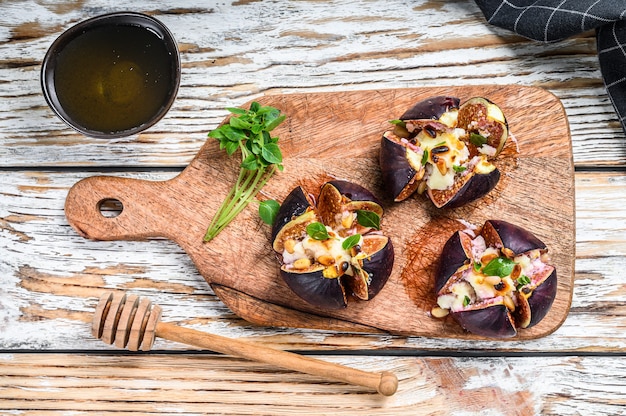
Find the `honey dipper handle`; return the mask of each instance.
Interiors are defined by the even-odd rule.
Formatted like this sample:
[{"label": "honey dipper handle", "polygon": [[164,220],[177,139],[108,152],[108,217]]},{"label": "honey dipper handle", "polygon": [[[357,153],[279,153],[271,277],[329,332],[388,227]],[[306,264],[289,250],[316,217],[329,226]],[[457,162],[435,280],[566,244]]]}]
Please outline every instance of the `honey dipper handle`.
[{"label": "honey dipper handle", "polygon": [[394,374],[389,372],[373,373],[315,359],[297,354],[258,345],[251,343],[202,332],[162,322],[158,322],[156,329],[156,335],[162,338],[190,345],[233,356],[273,365],[287,369],[340,381],[373,389],[386,396],[391,396],[397,391],[398,381]]}]

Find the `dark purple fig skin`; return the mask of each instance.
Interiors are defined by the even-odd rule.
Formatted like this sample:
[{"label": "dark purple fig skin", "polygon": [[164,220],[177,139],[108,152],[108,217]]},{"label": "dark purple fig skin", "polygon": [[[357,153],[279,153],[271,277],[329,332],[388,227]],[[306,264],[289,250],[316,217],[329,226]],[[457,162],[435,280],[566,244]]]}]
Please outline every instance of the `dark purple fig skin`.
[{"label": "dark purple fig skin", "polygon": [[470,260],[469,255],[466,251],[463,244],[462,239],[466,238],[466,234],[459,231],[457,231],[448,239],[443,248],[439,261],[438,268],[435,275],[435,290],[437,294],[445,286],[448,281],[460,267]]},{"label": "dark purple fig skin", "polygon": [[474,174],[454,195],[448,202],[442,205],[438,204],[433,196],[433,193],[430,189],[427,193],[432,202],[439,208],[456,208],[467,204],[484,196],[494,189],[500,179],[501,174],[497,168],[486,174]]},{"label": "dark purple fig skin", "polygon": [[389,237],[385,247],[363,261],[363,269],[369,274],[371,281],[368,287],[368,296],[370,300],[379,293],[386,283],[391,273],[393,267],[395,254],[392,242]]},{"label": "dark purple fig skin", "polygon": [[300,186],[293,189],[290,193],[284,200],[278,212],[272,227],[271,240],[273,243],[279,231],[290,221],[294,218],[304,213],[311,205],[309,200],[303,189]]},{"label": "dark purple fig skin", "polygon": [[[416,175],[417,171],[411,167],[406,157],[406,148],[403,146],[384,136],[381,138],[381,145],[379,151],[379,163],[381,171],[382,181],[387,188],[388,194],[396,201],[403,190]],[[410,196],[410,193],[405,196]]]},{"label": "dark purple fig skin", "polygon": [[[347,306],[346,295],[344,285],[340,278],[327,278],[323,276],[323,270],[304,272],[281,270],[281,276],[294,293],[310,304],[325,309],[341,309]],[[368,300],[370,300],[380,292],[386,283],[392,271],[394,260],[394,251],[391,239],[388,238],[387,244],[383,248],[364,260],[362,269],[368,274],[371,280],[368,289]]]},{"label": "dark purple fig skin", "polygon": [[[524,305],[520,305],[513,316],[504,305],[490,305],[482,309],[478,306],[472,309],[458,312],[450,312],[454,319],[465,329],[475,334],[490,337],[502,338],[516,336],[516,323],[527,321],[530,314],[530,321],[526,328],[530,328],[542,320],[547,314],[556,296],[557,288],[557,274],[555,268],[548,277],[538,284],[528,299]],[[530,232],[516,225],[500,220],[487,220],[480,231],[485,239],[487,247],[497,245],[511,249],[516,254],[522,254],[536,249],[546,250],[545,244]],[[470,260],[469,247],[464,246],[463,242],[464,234],[458,230],[448,239],[443,248],[435,278],[435,289],[437,296],[460,267]]]},{"label": "dark purple fig skin", "polygon": [[359,185],[352,182],[340,180],[335,180],[327,182],[335,187],[339,192],[341,194],[353,201],[369,201],[374,202],[381,205],[380,201],[376,197],[376,196],[367,189]]},{"label": "dark purple fig skin", "polygon": [[460,99],[456,97],[444,96],[435,96],[419,102],[405,112],[400,118],[400,120],[436,119],[440,119],[441,115],[450,110],[459,108]]},{"label": "dark purple fig skin", "polygon": [[[339,309],[347,307],[346,286],[341,278],[326,278],[323,274],[323,266],[318,269],[303,271],[281,269],[280,273],[282,278],[294,293],[310,304],[323,309]],[[391,239],[387,238],[385,246],[362,261],[362,268],[370,277],[368,288],[368,299],[373,298],[383,288],[391,273],[394,260],[394,251]],[[281,230],[293,219],[307,212],[308,208],[312,207],[311,202],[301,187],[296,187],[287,197],[281,206],[272,230],[272,244]],[[352,201],[360,202],[364,201],[373,202],[380,205],[378,199],[366,188],[348,181],[336,180],[325,183],[322,188],[331,186]],[[332,197],[332,204],[338,198]]]},{"label": "dark purple fig skin", "polygon": [[546,245],[532,233],[516,225],[500,220],[487,220],[484,226],[482,233],[488,245],[500,244],[510,249],[516,254],[524,253],[535,249],[546,250]]},{"label": "dark purple fig skin", "polygon": [[[347,303],[344,285],[339,278],[327,278],[323,276],[323,270],[304,272],[281,270],[281,276],[294,293],[310,304],[325,309],[339,309],[347,307]],[[383,248],[364,260],[362,269],[368,274],[371,280],[368,289],[368,299],[370,300],[378,294],[386,283],[391,273],[394,261],[394,249],[390,238],[384,248]]]},{"label": "dark purple fig skin", "polygon": [[530,324],[526,327],[528,328],[532,327],[544,318],[547,314],[556,296],[557,288],[557,274],[555,269],[546,280],[543,281],[539,286],[535,288],[532,294],[528,300],[531,312],[531,317]]},{"label": "dark purple fig skin", "polygon": [[476,309],[451,313],[452,317],[466,330],[474,334],[486,337],[497,338],[507,338],[515,336],[517,333],[513,319],[506,306],[502,304],[494,304],[482,309]]},{"label": "dark purple fig skin", "polygon": [[324,277],[322,270],[306,273],[288,272],[281,269],[281,276],[293,292],[308,303],[315,306],[325,309],[339,309],[346,308],[347,304],[345,293],[343,286],[338,278],[331,279]]},{"label": "dark purple fig skin", "polygon": [[[412,190],[409,185],[418,172],[411,166],[406,158],[406,148],[400,144],[388,138],[383,135],[379,152],[379,162],[383,184],[387,187],[387,191],[396,203],[409,197],[417,187],[417,183]],[[499,170],[496,169],[487,174],[475,174],[464,183],[457,192],[446,201],[438,201],[437,191],[428,190],[427,193],[431,200],[437,208],[456,208],[481,198],[494,189],[499,181],[501,176]],[[442,96],[437,96],[419,102],[403,114],[399,119],[404,120],[438,120],[444,113],[453,109],[459,109],[460,99],[456,97]]]}]

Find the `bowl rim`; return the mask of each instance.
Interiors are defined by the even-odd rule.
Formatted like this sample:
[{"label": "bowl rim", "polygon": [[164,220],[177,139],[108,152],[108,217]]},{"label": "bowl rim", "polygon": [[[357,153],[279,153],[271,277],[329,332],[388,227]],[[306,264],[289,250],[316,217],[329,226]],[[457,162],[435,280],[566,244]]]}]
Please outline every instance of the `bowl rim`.
[{"label": "bowl rim", "polygon": [[[181,72],[180,56],[176,40],[169,28],[161,21],[147,14],[131,11],[119,11],[99,15],[83,20],[63,31],[50,45],[42,61],[40,75],[40,81],[43,94],[48,105],[52,110],[63,122],[76,131],[90,137],[101,138],[118,138],[130,136],[141,132],[151,127],[161,120],[168,113],[176,98],[180,84]],[[161,39],[172,59],[171,66],[173,71],[171,77],[171,87],[167,100],[160,106],[159,110],[144,123],[127,129],[114,131],[104,131],[87,128],[74,121],[63,108],[57,97],[54,79],[54,72],[56,64],[55,58],[66,45],[89,30],[107,25],[124,26],[136,26],[148,29]]]}]

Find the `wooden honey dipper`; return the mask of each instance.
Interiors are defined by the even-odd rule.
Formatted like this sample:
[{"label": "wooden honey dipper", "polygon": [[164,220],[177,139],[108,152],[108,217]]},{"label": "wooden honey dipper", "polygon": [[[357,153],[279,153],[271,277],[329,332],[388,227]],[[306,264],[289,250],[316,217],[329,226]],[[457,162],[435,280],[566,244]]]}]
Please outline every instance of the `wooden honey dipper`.
[{"label": "wooden honey dipper", "polygon": [[374,389],[382,395],[391,396],[396,392],[398,384],[397,377],[391,372],[372,373],[268,347],[182,327],[168,323],[160,322],[162,309],[157,305],[153,305],[150,300],[133,295],[116,292],[105,292],[101,297],[97,306],[92,323],[92,334],[103,341],[121,348],[127,348],[132,351],[149,351],[157,337],[218,352],[224,354],[273,365],[291,370],[332,379]]}]

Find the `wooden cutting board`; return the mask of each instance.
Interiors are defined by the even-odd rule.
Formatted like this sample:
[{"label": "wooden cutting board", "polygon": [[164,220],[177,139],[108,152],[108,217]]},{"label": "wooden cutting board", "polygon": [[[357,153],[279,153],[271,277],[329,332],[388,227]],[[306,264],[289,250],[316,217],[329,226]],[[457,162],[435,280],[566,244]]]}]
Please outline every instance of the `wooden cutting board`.
[{"label": "wooden cutting board", "polygon": [[[278,263],[270,241],[270,228],[259,219],[256,204],[251,205],[213,241],[204,244],[202,238],[211,218],[236,178],[240,158],[227,158],[218,149],[216,141],[209,139],[186,169],[173,179],[160,182],[102,176],[91,177],[74,184],[67,197],[65,211],[69,222],[83,237],[100,240],[137,240],[158,236],[173,240],[184,249],[217,295],[234,313],[251,322],[269,326],[303,327],[345,331],[387,332],[395,334],[475,339],[479,338],[462,330],[450,317],[442,320],[433,318],[428,314],[435,302],[432,274],[442,246],[455,231],[467,227],[463,222],[481,226],[486,219],[502,219],[529,229],[547,244],[558,273],[557,298],[545,319],[533,328],[521,331],[514,339],[532,339],[546,335],[557,329],[566,318],[571,303],[574,272],[575,244],[574,172],[568,123],[561,103],[553,94],[538,88],[508,85],[422,88],[276,95],[264,96],[256,101],[279,108],[288,119],[273,132],[280,137],[285,170],[272,178],[258,198],[281,200],[298,184],[316,195],[322,183],[335,178],[356,182],[368,188],[384,201],[383,232],[392,238],[395,249],[395,265],[390,279],[379,295],[369,302],[353,300],[345,310],[328,312],[311,307],[295,296],[280,278]],[[450,210],[438,210],[422,195],[395,204],[383,193],[378,166],[378,149],[382,133],[389,127],[388,121],[397,117],[416,102],[435,95],[454,95],[464,101],[474,96],[488,97],[504,110],[512,135],[496,164],[503,174],[499,184],[488,196],[464,207]],[[99,207],[108,198],[122,202],[122,213],[113,218],[103,215]]]}]

